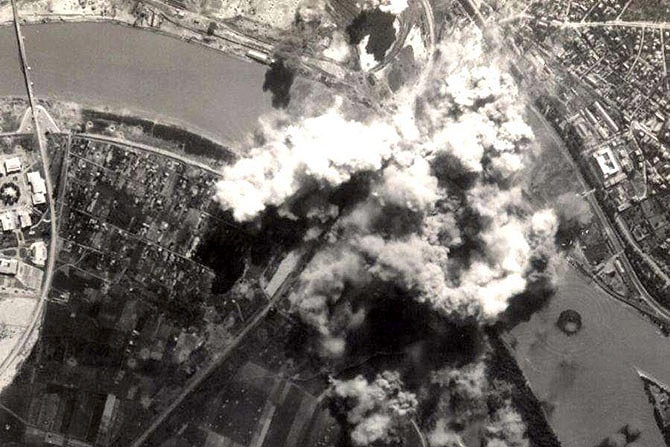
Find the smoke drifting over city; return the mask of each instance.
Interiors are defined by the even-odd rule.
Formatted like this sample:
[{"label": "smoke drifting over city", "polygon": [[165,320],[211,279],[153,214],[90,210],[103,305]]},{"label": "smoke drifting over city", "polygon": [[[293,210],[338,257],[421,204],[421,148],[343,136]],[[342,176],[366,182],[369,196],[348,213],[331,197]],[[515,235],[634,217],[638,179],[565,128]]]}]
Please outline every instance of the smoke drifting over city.
[{"label": "smoke drifting over city", "polygon": [[[324,335],[323,352],[338,356],[344,350],[342,328],[332,328],[330,312],[342,298],[342,292],[348,284],[362,284],[375,279],[397,283],[446,316],[474,317],[489,323],[505,310],[509,298],[524,291],[535,270],[533,260],[546,259],[551,253],[558,219],[548,209],[531,215],[513,178],[522,170],[524,153],[532,147],[532,132],[522,119],[522,110],[512,78],[491,63],[485,64],[480,35],[462,36],[442,46],[426,88],[411,92],[415,104],[413,116],[403,113],[374,116],[363,122],[347,118],[338,105],[318,117],[311,117],[272,131],[263,146],[251,149],[249,156],[224,169],[224,179],[219,184],[219,199],[224,208],[231,208],[237,220],[251,220],[269,205],[282,206],[313,182],[330,191],[362,172],[377,172],[369,197],[344,213],[333,230],[334,238],[329,248],[320,252],[304,272],[299,290],[292,299],[297,312]],[[398,228],[389,228],[400,219],[407,221]]]},{"label": "smoke drifting over city", "polygon": [[341,400],[354,399],[355,405],[347,411],[347,423],[352,426],[351,437],[354,444],[364,446],[380,440],[388,441],[395,427],[414,414],[418,403],[415,394],[404,391],[402,381],[397,373],[388,371],[378,375],[370,384],[362,375],[348,381],[334,380],[332,394]]},{"label": "smoke drifting over city", "polygon": [[[325,113],[264,130],[264,143],[249,150],[247,157],[224,169],[217,196],[223,208],[230,209],[239,221],[252,220],[268,206],[278,207],[282,214],[308,220],[316,227],[337,217],[336,223],[329,229],[327,241],[304,270],[290,299],[295,314],[318,334],[317,354],[334,359],[348,355],[348,336],[365,324],[368,311],[382,300],[367,293],[371,285],[385,284],[402,291],[403,297],[450,321],[492,325],[507,307],[509,299],[523,293],[536,282],[549,280],[558,220],[552,210],[533,211],[526,204],[516,180],[523,173],[525,154],[533,148],[533,133],[522,117],[524,107],[512,78],[502,68],[505,63],[485,54],[482,35],[475,31],[453,35],[438,47],[433,63],[418,86],[399,93],[398,105],[389,107],[388,113],[359,118],[339,101]],[[361,377],[349,382],[335,382],[334,396],[357,395],[356,405],[348,410],[348,423],[352,425],[352,439],[357,446],[388,437],[394,426],[398,391],[387,397],[379,377],[371,383]],[[328,195],[344,185],[357,191],[349,203],[338,208],[327,200]],[[307,192],[323,198],[307,211],[294,205]],[[402,411],[411,411],[413,396],[403,395]],[[451,435],[437,431],[434,439],[447,439]]]}]

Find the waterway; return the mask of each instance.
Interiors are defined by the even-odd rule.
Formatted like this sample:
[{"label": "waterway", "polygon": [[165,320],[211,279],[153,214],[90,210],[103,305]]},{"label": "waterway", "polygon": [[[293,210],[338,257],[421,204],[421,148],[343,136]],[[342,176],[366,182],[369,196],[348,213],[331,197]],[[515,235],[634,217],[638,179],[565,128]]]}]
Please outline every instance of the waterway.
[{"label": "waterway", "polygon": [[[90,105],[107,106],[114,110],[121,110],[181,125],[222,142],[231,144],[243,137],[256,125],[258,117],[271,109],[270,95],[261,91],[266,67],[218,53],[210,49],[160,34],[109,23],[53,23],[22,26],[36,95]],[[1,27],[0,32],[0,96],[24,95],[13,27]]]},{"label": "waterway", "polygon": [[[511,332],[517,343],[515,356],[538,398],[547,402],[554,408],[550,412],[550,422],[565,447],[588,447],[597,445],[603,438],[619,429],[624,423],[635,422],[643,428],[642,444],[649,447],[662,446],[664,442],[654,420],[652,406],[648,403],[635,367],[639,367],[661,380],[670,383],[670,339],[660,334],[656,327],[633,310],[609,297],[592,283],[568,267],[561,276],[557,293],[546,309],[534,315],[529,322],[520,324]],[[557,328],[556,323],[560,313],[568,308],[581,313],[583,325],[581,331],[572,336],[567,336]]]},{"label": "waterway", "polygon": [[[25,26],[26,44],[37,96],[122,109],[180,124],[224,142],[232,142],[240,138],[255,126],[258,116],[270,109],[270,96],[261,90],[265,67],[236,59],[173,38],[117,25],[80,23],[35,25]],[[553,405],[550,420],[565,447],[589,447],[632,420],[643,426],[643,442],[649,447],[664,445],[634,367],[643,369],[670,384],[670,339],[660,335],[656,328],[633,310],[611,299],[575,272],[568,270],[562,276],[557,294],[545,309],[515,328],[511,335],[517,340],[516,357],[537,396]],[[3,26],[0,30],[0,96],[24,95],[13,28]],[[555,325],[560,312],[569,308],[578,311],[582,315],[583,329],[572,337],[565,336]]]}]

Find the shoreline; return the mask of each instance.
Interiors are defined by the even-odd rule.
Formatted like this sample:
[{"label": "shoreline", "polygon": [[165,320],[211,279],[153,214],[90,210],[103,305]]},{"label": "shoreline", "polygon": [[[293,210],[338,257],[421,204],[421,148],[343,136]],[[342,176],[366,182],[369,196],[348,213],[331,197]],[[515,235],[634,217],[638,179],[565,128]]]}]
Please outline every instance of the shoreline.
[{"label": "shoreline", "polygon": [[[25,26],[50,25],[81,23],[106,23],[154,33],[200,47],[221,54],[251,63],[264,64],[247,56],[248,49],[242,43],[233,43],[226,39],[225,44],[220,42],[225,39],[218,37],[211,43],[205,42],[206,33],[193,30],[174,23],[172,20],[166,19],[171,24],[183,33],[193,34],[189,36],[183,35],[178,32],[145,25],[137,25],[128,18],[108,17],[96,15],[78,14],[62,14],[50,13],[36,14],[21,15],[21,24]],[[0,20],[0,27],[12,26],[13,19]]]},{"label": "shoreline", "polygon": [[666,444],[670,446],[670,425],[668,425],[667,415],[663,408],[664,405],[656,394],[650,387],[654,387],[658,388],[658,392],[666,395],[670,395],[670,389],[668,385],[636,367],[636,371],[643,384],[644,391],[650,404],[653,406],[654,418]]},{"label": "shoreline", "polygon": [[[103,110],[82,105],[80,111],[84,126],[87,122],[100,123],[115,123],[134,127],[139,126],[142,130],[144,135],[169,143],[174,143],[182,146],[182,150],[187,154],[205,158],[209,160],[227,163],[237,158],[237,153],[226,145],[205,136],[201,133],[195,132],[183,126],[170,123],[148,117],[139,116],[135,114],[127,114],[122,111],[114,111],[107,108]],[[196,153],[192,146],[204,146],[204,149],[213,151],[217,154],[210,156]],[[135,141],[124,134],[124,140]]]},{"label": "shoreline", "polygon": [[[240,156],[230,145],[222,142],[205,132],[182,123],[175,122],[160,116],[129,109],[120,110],[108,105],[93,105],[77,102],[73,102],[78,109],[82,123],[85,127],[87,121],[111,122],[119,124],[142,128],[142,135],[170,143],[181,144],[184,152],[190,155],[194,155],[212,161],[228,163]],[[193,145],[203,145],[212,150],[219,152],[218,156],[210,156],[192,153],[186,146],[189,140],[196,140]],[[135,140],[124,134],[124,138],[131,142]],[[170,134],[176,137],[180,135],[184,138],[170,138]],[[154,134],[155,130],[159,133]]]},{"label": "shoreline", "polygon": [[[46,108],[64,129],[71,129],[73,124],[86,125],[87,117],[101,121],[109,121],[125,125],[142,127],[143,135],[169,143],[177,144],[185,142],[178,139],[161,138],[146,132],[145,126],[164,128],[164,132],[180,134],[187,138],[195,138],[214,150],[221,151],[221,157],[210,157],[203,155],[195,155],[211,162],[226,163],[230,162],[226,158],[234,159],[239,156],[238,152],[228,144],[221,141],[202,129],[196,128],[178,120],[146,111],[126,108],[117,108],[110,105],[89,103],[85,101],[76,101],[62,100],[54,97],[37,95],[38,104]],[[67,108],[73,111],[79,121],[75,123],[54,112],[54,108]],[[0,97],[0,101],[21,101],[26,103],[24,107],[29,108],[26,98],[12,95]],[[6,129],[3,133],[10,135],[17,134],[19,128],[14,129]],[[135,142],[126,135],[126,139],[130,142]],[[85,128],[81,131],[76,133],[86,133]],[[168,146],[165,150],[172,150]]]},{"label": "shoreline", "polygon": [[514,354],[514,350],[504,337],[510,332],[503,332],[493,329],[486,330],[493,356],[498,360],[495,375],[513,385],[512,400],[514,406],[520,414],[526,426],[526,431],[531,447],[561,447],[562,444],[557,434],[549,421],[549,416],[525,375]]},{"label": "shoreline", "polygon": [[207,131],[198,127],[181,120],[163,115],[157,114],[147,110],[125,107],[116,107],[113,105],[101,103],[97,103],[81,98],[74,100],[61,99],[56,97],[45,95],[37,95],[38,103],[48,106],[53,103],[65,105],[68,104],[74,106],[79,113],[90,112],[115,115],[122,119],[136,119],[153,123],[181,130],[201,137],[216,145],[226,148],[231,151],[229,144],[222,141]]}]

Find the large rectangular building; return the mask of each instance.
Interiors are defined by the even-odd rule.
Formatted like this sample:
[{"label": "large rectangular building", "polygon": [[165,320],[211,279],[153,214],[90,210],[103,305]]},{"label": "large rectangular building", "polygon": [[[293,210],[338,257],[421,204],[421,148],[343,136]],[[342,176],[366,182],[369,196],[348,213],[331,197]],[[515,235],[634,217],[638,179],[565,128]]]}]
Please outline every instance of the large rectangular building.
[{"label": "large rectangular building", "polygon": [[0,274],[11,275],[16,275],[18,271],[18,262],[16,259],[0,258]]},{"label": "large rectangular building", "polygon": [[593,155],[597,162],[602,174],[605,179],[607,179],[616,174],[621,170],[620,164],[616,158],[610,147],[606,146],[606,147],[600,149],[593,154]]},{"label": "large rectangular building", "polygon": [[44,180],[39,172],[35,171],[27,174],[27,180],[31,187],[32,191],[32,201],[34,205],[46,203],[46,185]]}]

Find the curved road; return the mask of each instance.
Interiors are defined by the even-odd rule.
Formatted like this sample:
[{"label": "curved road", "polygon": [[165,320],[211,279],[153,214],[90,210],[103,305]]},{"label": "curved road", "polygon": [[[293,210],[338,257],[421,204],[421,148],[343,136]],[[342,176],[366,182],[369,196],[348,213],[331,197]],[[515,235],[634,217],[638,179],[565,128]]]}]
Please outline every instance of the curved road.
[{"label": "curved road", "polygon": [[72,134],[72,137],[85,139],[93,141],[112,143],[116,145],[128,147],[142,151],[154,153],[165,157],[170,158],[188,165],[192,165],[201,169],[207,171],[220,177],[222,175],[220,169],[216,169],[204,163],[180,154],[156,147],[144,144],[113,137],[109,137],[104,135],[84,133],[79,133],[75,134]]},{"label": "curved road", "polygon": [[588,192],[584,195],[591,207],[605,232],[607,238],[615,253],[621,253],[617,257],[621,262],[628,277],[635,288],[640,295],[653,310],[658,314],[657,317],[667,323],[670,323],[670,312],[659,304],[654,297],[650,295],[639,279],[630,262],[623,252],[625,246],[620,236],[611,224],[591,190],[585,180],[579,167],[570,154],[561,138],[557,136],[553,128],[539,111],[534,107],[529,108],[559,147],[564,157],[571,165],[573,170],[576,174],[583,189]]}]

